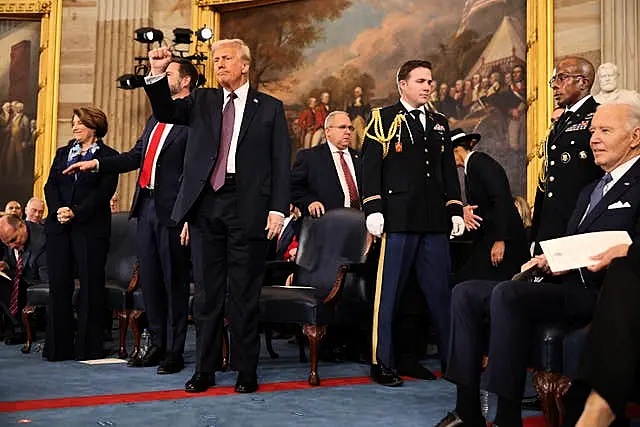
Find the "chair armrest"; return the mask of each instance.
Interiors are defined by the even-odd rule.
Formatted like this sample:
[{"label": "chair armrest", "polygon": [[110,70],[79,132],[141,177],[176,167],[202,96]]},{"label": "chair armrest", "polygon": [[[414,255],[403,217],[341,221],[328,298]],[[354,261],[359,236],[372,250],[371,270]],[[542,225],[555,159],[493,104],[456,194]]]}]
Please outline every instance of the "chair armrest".
[{"label": "chair armrest", "polygon": [[349,268],[349,264],[342,264],[338,269],[336,279],[332,288],[330,292],[327,296],[323,301],[324,304],[332,303],[336,299],[340,292],[342,288],[344,283],[344,279]]},{"label": "chair armrest", "polygon": [[137,289],[139,282],[139,264],[137,261],[134,266],[134,271],[128,286],[127,289],[127,293],[132,293]]}]

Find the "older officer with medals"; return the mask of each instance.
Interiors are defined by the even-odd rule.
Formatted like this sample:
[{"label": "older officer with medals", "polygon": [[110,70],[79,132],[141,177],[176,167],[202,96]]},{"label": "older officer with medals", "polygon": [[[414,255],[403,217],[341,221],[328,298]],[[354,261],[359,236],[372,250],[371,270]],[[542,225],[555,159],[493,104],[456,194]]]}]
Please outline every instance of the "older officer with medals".
[{"label": "older officer with medals", "polygon": [[449,275],[450,271],[449,236],[462,234],[464,230],[463,212],[458,178],[449,133],[447,119],[442,115],[426,111],[425,104],[429,99],[432,79],[430,62],[421,60],[411,60],[401,66],[396,77],[401,99],[395,105],[373,110],[371,120],[367,128],[363,150],[363,167],[362,196],[367,228],[371,234],[382,238],[374,304],[371,378],[385,386],[398,386],[404,383],[394,370],[392,328],[396,303],[403,289],[410,269],[415,266],[420,287],[427,298],[429,307],[438,329],[441,356],[444,361],[449,338],[450,306]]}]

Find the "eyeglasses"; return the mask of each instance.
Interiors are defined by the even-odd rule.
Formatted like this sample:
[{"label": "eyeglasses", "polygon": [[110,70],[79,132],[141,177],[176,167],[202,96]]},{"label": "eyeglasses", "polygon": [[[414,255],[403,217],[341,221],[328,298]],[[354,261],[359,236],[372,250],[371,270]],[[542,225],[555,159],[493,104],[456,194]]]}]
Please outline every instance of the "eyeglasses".
[{"label": "eyeglasses", "polygon": [[568,78],[570,77],[577,78],[584,78],[584,75],[578,74],[572,74],[560,73],[558,74],[553,76],[548,83],[551,88],[556,81],[561,84],[562,83]]},{"label": "eyeglasses", "polygon": [[353,126],[349,125],[340,125],[338,126],[329,126],[329,128],[335,128],[339,129],[343,131],[347,129],[352,132],[356,129]]}]

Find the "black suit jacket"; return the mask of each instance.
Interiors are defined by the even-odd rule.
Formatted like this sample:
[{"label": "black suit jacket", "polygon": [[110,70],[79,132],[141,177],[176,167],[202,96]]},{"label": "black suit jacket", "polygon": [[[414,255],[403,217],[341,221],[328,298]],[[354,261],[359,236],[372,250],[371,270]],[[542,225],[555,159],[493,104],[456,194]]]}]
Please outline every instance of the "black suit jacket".
[{"label": "black suit jacket", "polygon": [[[154,187],[154,197],[156,213],[160,223],[167,226],[176,224],[171,219],[171,215],[178,193],[183,172],[184,157],[188,138],[188,127],[174,125],[167,136],[157,159]],[[150,142],[152,132],[158,121],[151,116],[147,122],[142,134],[132,149],[127,152],[100,160],[99,171],[114,173],[123,173],[142,168],[147,148]],[[136,183],[136,189],[131,208],[130,217],[137,218],[140,206],[140,187]]]},{"label": "black suit jacket", "polygon": [[[75,216],[71,223],[76,230],[98,237],[108,237],[110,233],[111,214],[109,201],[115,192],[118,181],[118,175],[113,173],[97,172],[80,172],[76,174],[66,175],[61,173],[67,166],[67,158],[74,141],[72,140],[66,146],[59,148],[53,161],[45,188],[45,196],[49,214],[45,221],[45,226],[48,234],[61,234],[65,229],[66,225],[60,224],[57,220],[57,210],[61,207],[68,207],[73,211]],[[96,152],[94,158],[101,162],[107,157],[117,155],[117,151],[109,147],[99,140],[100,149]]]},{"label": "black suit jacket", "polygon": [[[26,222],[28,237],[23,252],[24,267],[21,277],[22,281],[28,284],[32,284],[48,280],[46,260],[46,239],[44,225]],[[8,276],[14,277],[17,264],[17,260],[13,249],[4,246],[3,260],[8,266]]]},{"label": "black suit jacket", "polygon": [[515,207],[506,173],[501,165],[488,155],[482,152],[475,152],[468,158],[466,178],[465,176],[467,203],[474,205],[478,205],[477,214],[483,218],[482,224],[477,233],[476,238],[483,238],[492,242],[499,241],[514,241],[526,246],[526,240],[523,223]]},{"label": "black suit jacket", "polygon": [[580,192],[586,185],[602,176],[603,172],[594,162],[593,154],[589,145],[590,136],[589,127],[598,103],[590,96],[579,109],[571,116],[567,122],[553,129],[547,140],[547,148],[548,166],[546,183],[539,185],[536,194],[531,236],[534,241],[541,241],[562,236],[565,231]]},{"label": "black suit jacket", "polygon": [[[290,179],[292,203],[299,208],[303,215],[308,215],[308,205],[315,201],[321,201],[327,210],[344,207],[344,200],[345,196],[342,188],[329,145],[325,143],[312,148],[298,151],[291,173]],[[355,179],[360,191],[361,174],[362,166],[360,155],[356,150],[349,149],[354,168]]]},{"label": "black suit jacket", "polygon": [[[241,223],[250,237],[259,238],[266,236],[264,229],[269,211],[277,211],[286,215],[289,211],[289,201],[290,142],[287,123],[282,102],[270,96],[250,88],[248,94],[238,139],[236,155],[236,177],[238,208]],[[172,100],[166,77],[157,82],[145,86],[153,111],[154,117],[161,122],[172,123],[188,126],[189,132],[183,177],[171,218],[179,223],[186,218],[207,185],[217,159],[221,135],[223,89],[197,89],[187,98]]]},{"label": "black suit jacket", "polygon": [[[399,103],[379,110],[380,122],[376,124],[370,123],[363,147],[363,167],[362,190],[363,208],[366,215],[377,212],[383,213],[385,220],[385,232],[450,233],[452,225],[450,217],[454,215],[462,216],[462,207],[457,169],[455,164],[447,119],[442,114],[427,112],[426,129]],[[388,135],[394,120],[399,120],[398,116],[406,116],[401,127],[397,127],[389,142],[386,157],[383,152],[383,145],[377,138],[376,129],[382,128],[385,139]],[[376,120],[377,110],[373,110],[372,121]],[[399,139],[401,148],[396,145]]]},{"label": "black suit jacket", "polygon": [[[640,242],[640,161],[636,161],[632,167],[604,196],[601,200],[589,213],[586,217],[582,220],[590,201],[590,196],[598,181],[596,181],[586,186],[580,194],[575,208],[567,226],[567,235],[572,235],[590,232],[614,230],[623,230],[628,232],[634,242],[633,246],[637,247]],[[593,273],[583,268],[582,273],[586,283],[597,286],[603,282],[604,271]],[[616,202],[631,206],[615,209],[608,208]]]}]

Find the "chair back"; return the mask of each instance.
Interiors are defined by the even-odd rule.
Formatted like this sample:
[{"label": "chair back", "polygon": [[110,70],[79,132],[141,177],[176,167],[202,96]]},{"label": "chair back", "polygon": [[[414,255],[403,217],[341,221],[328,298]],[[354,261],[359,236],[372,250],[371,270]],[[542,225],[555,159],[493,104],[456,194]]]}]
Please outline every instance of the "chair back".
[{"label": "chair back", "polygon": [[325,298],[333,288],[340,265],[362,263],[365,259],[364,253],[366,245],[366,228],[364,214],[360,211],[348,208],[342,208],[329,211],[319,219],[305,218],[302,225],[296,259],[296,264],[300,267],[294,285],[301,285],[314,286],[317,292],[316,297]]},{"label": "chair back", "polygon": [[131,279],[137,259],[136,244],[136,238],[137,222],[129,220],[129,213],[125,212],[112,214],[110,243],[106,266],[106,278],[108,282],[117,283],[126,287]]}]

